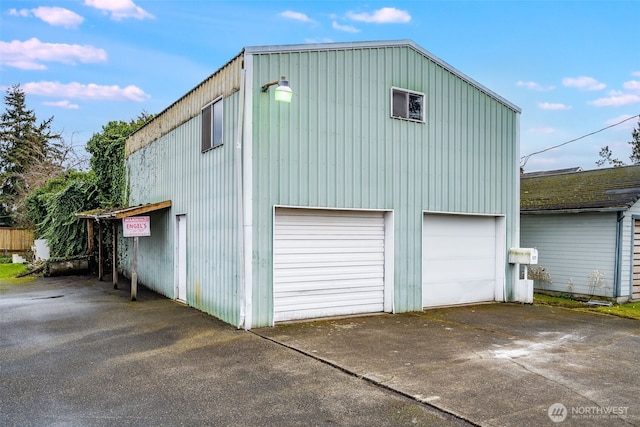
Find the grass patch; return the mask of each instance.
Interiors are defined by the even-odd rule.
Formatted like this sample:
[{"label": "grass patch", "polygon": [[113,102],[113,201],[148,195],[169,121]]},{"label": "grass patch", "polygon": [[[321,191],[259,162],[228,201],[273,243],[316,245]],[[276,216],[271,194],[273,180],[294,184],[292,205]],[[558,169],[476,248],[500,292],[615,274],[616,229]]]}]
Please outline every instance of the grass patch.
[{"label": "grass patch", "polygon": [[584,302],[562,297],[554,296],[543,294],[534,294],[534,304],[542,304],[546,305],[559,306],[567,308],[584,308],[585,306]]},{"label": "grass patch", "polygon": [[639,320],[640,320],[640,303],[639,301],[622,304],[615,304],[612,306],[590,306],[585,304],[585,302],[562,297],[539,294],[534,294],[534,304],[541,304],[561,307],[583,311],[600,313]]},{"label": "grass patch", "polygon": [[16,264],[0,263],[0,281],[7,283],[17,284],[29,282],[35,279],[32,277],[26,277],[16,278],[17,275],[27,271],[27,264]]},{"label": "grass patch", "polygon": [[598,307],[594,309],[597,311],[603,313],[640,320],[640,302],[632,302],[624,304],[616,305],[609,307]]},{"label": "grass patch", "polygon": [[15,278],[19,274],[25,272],[27,269],[27,265],[23,264],[10,264],[4,263],[0,265],[0,279],[6,279]]}]

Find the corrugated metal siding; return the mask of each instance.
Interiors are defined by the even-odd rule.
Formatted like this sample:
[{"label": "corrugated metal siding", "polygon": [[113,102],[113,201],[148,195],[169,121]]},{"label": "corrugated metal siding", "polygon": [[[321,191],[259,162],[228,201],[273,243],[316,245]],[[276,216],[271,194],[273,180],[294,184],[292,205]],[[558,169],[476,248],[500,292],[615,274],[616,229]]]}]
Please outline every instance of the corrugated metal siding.
[{"label": "corrugated metal siding", "polygon": [[[138,282],[161,294],[172,298],[174,293],[173,284],[173,253],[166,250],[164,245],[172,245],[173,239],[173,225],[171,221],[171,211],[167,209],[150,213],[151,237],[139,237],[138,267]],[[119,269],[126,277],[131,278],[131,273],[133,246],[133,238],[122,238],[122,226],[120,221],[118,227],[119,243],[118,241]]]},{"label": "corrugated metal siding", "polygon": [[198,116],[202,108],[220,96],[226,97],[239,90],[241,71],[243,65],[244,55],[240,54],[212,75],[158,115],[155,120],[148,123],[128,138],[125,150],[127,156],[160,138],[184,123]]},{"label": "corrugated metal siding", "polygon": [[[134,205],[171,199],[172,210],[152,216],[152,237],[140,238],[139,280],[143,283],[169,297],[174,297],[174,255],[175,215],[185,213],[187,217],[187,303],[232,324],[237,324],[239,317],[239,296],[237,227],[238,223],[235,173],[234,166],[236,128],[239,95],[237,92],[223,99],[224,113],[224,145],[204,153],[201,152],[201,121],[199,115],[165,134],[152,144],[140,148],[127,158],[127,166],[131,188],[129,204]],[[218,95],[213,91],[209,97],[213,99]]]},{"label": "corrugated metal siding", "polygon": [[[516,187],[517,113],[407,46],[380,48],[254,55],[252,84],[255,89],[283,74],[287,75],[294,93],[292,104],[275,103],[272,90],[267,94],[253,90],[253,153],[254,235],[253,306],[254,326],[271,324],[272,318],[272,274],[272,205],[354,208],[395,209],[395,311],[421,310],[421,227],[423,210],[501,214],[507,215],[507,248],[511,245],[515,229]],[[390,119],[390,90],[393,86],[426,93],[426,124]]]},{"label": "corrugated metal siding", "polygon": [[[612,213],[595,213],[544,215],[521,215],[521,247],[537,247],[539,255],[539,267],[544,267],[551,276],[552,284],[544,289],[557,291],[613,297],[615,256],[616,229],[617,213]],[[604,273],[605,284],[603,288],[592,288],[589,278],[595,270]]]}]

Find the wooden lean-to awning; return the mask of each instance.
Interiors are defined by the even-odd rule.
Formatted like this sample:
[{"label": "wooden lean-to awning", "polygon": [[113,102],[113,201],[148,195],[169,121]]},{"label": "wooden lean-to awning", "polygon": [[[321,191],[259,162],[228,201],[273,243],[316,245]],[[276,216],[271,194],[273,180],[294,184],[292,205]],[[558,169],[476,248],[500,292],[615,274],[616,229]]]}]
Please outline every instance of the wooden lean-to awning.
[{"label": "wooden lean-to awning", "polygon": [[115,220],[133,216],[140,215],[151,212],[171,207],[172,201],[167,199],[166,201],[122,208],[96,209],[75,214],[75,216],[82,219],[105,220]]},{"label": "wooden lean-to awning", "polygon": [[99,234],[98,241],[98,272],[99,280],[103,280],[103,238],[102,227],[99,221],[111,221],[113,232],[113,273],[112,275],[114,288],[117,288],[118,281],[117,258],[117,230],[118,220],[124,218],[140,215],[164,209],[171,207],[171,199],[165,201],[135,206],[116,208],[96,209],[75,214],[76,218],[87,220],[88,242],[88,253],[93,252],[93,230],[94,222],[98,220],[98,230]]}]

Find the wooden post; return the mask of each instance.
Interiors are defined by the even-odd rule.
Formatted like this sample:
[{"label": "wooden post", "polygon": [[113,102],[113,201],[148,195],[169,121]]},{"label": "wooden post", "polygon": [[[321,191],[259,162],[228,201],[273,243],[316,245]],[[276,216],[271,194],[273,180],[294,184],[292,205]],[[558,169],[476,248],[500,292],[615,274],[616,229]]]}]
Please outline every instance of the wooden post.
[{"label": "wooden post", "polygon": [[138,244],[139,236],[134,236],[133,249],[132,269],[131,278],[131,301],[136,301],[137,295],[137,268],[138,248]]},{"label": "wooden post", "polygon": [[98,221],[98,277],[99,281],[103,281],[104,272],[103,267],[103,231],[102,227],[101,222]]},{"label": "wooden post", "polygon": [[92,219],[87,219],[87,224],[88,244],[88,248],[87,252],[88,254],[92,254],[93,253],[94,245],[94,220]]},{"label": "wooden post", "polygon": [[118,289],[118,279],[117,256],[117,221],[112,221],[112,235],[113,233],[112,242],[113,251],[112,253],[113,257],[112,262],[112,272],[113,270],[112,276],[114,289]]}]

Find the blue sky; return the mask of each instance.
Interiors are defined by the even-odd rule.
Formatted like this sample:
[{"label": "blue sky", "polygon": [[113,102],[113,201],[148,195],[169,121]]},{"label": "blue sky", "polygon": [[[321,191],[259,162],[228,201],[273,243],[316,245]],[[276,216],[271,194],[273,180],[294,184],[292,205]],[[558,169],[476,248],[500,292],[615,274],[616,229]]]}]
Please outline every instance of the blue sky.
[{"label": "blue sky", "polygon": [[[109,121],[134,119],[143,111],[157,114],[248,46],[357,41],[409,39],[522,109],[520,138],[522,156],[583,136],[640,114],[640,41],[639,26],[640,1],[370,1],[366,2],[336,1],[77,0],[5,1],[0,2],[0,87],[4,94],[10,85],[19,84],[27,95],[27,103],[41,121],[54,115],[53,128],[64,133],[66,141],[79,148]],[[534,171],[578,166],[593,170],[601,147],[607,144],[618,158],[629,163],[631,132],[639,120],[632,119],[594,135],[529,158],[525,170]]]}]

